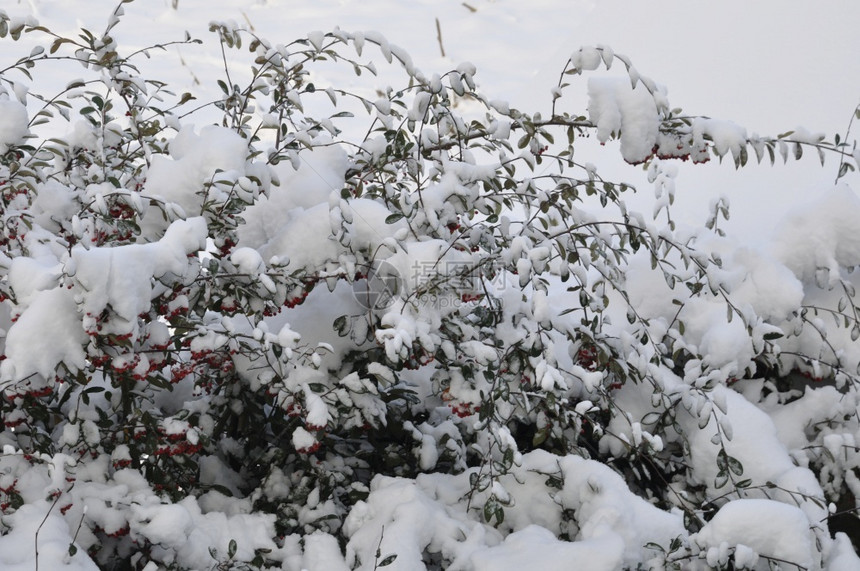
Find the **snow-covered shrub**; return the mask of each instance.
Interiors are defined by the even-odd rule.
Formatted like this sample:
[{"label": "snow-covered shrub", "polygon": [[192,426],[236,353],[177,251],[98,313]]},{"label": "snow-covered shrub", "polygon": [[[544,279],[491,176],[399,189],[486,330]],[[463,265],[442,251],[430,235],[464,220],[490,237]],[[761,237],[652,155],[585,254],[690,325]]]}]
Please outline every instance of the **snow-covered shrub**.
[{"label": "snow-covered shrub", "polygon": [[[755,136],[731,122],[685,116],[669,106],[664,90],[607,47],[581,49],[568,59],[546,117],[511,108],[476,91],[474,68],[466,63],[440,76],[420,73],[405,52],[374,33],[315,33],[287,44],[273,44],[229,23],[211,23],[226,56],[220,99],[205,103],[140,75],[135,65],[147,50],[127,54],[110,35],[123,13],[119,5],[103,33],[65,37],[0,12],[0,35],[42,34],[48,43],[0,72],[0,322],[1,326],[0,559],[6,568],[123,568],[445,569],[569,568],[571,561],[588,561],[588,569],[731,567],[849,568],[859,563],[845,534],[831,538],[830,522],[857,526],[860,334],[854,267],[860,264],[860,200],[845,182],[791,220],[772,254],[736,246],[717,224],[729,211],[721,199],[700,231],[677,229],[668,212],[674,195],[672,161],[731,157],[739,168],[750,159],[800,158],[806,148],[840,157],[839,180],[854,171],[859,154],[844,141],[798,131],[773,138]],[[645,164],[658,195],[653,217],[628,211],[622,198],[631,186],[602,179],[595,166],[576,157],[580,140],[593,134],[602,144],[618,138],[624,161]],[[564,91],[581,73],[623,67],[622,78],[595,76],[588,81],[588,114],[565,111]],[[85,68],[57,95],[39,92],[39,71],[50,62]],[[374,91],[375,58],[402,71],[401,86]],[[355,69],[356,86],[326,83],[328,65]],[[250,67],[240,72],[231,53],[250,50]]]}]

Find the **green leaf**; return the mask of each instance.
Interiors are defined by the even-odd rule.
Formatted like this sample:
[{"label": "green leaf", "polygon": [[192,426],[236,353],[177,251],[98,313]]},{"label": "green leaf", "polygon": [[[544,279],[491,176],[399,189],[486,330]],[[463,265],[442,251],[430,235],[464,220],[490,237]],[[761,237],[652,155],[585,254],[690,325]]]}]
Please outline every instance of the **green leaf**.
[{"label": "green leaf", "polygon": [[228,545],[228,555],[229,559],[233,559],[237,552],[238,547],[235,539],[231,539]]},{"label": "green leaf", "polygon": [[397,554],[391,554],[387,556],[381,561],[380,561],[377,567],[383,567],[387,566],[391,564],[396,560],[397,556]]},{"label": "green leaf", "polygon": [[385,223],[388,224],[392,224],[405,217],[403,213],[394,213],[385,218]]},{"label": "green leaf", "polygon": [[728,466],[728,456],[724,448],[719,450],[716,459],[717,467],[721,472],[726,470]]},{"label": "green leaf", "polygon": [[743,466],[740,461],[733,457],[727,455],[728,467],[731,472],[737,476],[742,476],[744,471]]},{"label": "green leaf", "polygon": [[333,327],[338,334],[338,335],[342,337],[348,334],[347,318],[345,314],[336,318],[333,323]]},{"label": "green leaf", "polygon": [[545,426],[538,430],[535,434],[532,441],[532,446],[536,448],[543,444],[547,439],[549,435],[551,430],[550,426]]},{"label": "green leaf", "polygon": [[66,38],[57,38],[52,44],[49,50],[49,54],[54,54],[61,46],[61,45],[70,41]]}]

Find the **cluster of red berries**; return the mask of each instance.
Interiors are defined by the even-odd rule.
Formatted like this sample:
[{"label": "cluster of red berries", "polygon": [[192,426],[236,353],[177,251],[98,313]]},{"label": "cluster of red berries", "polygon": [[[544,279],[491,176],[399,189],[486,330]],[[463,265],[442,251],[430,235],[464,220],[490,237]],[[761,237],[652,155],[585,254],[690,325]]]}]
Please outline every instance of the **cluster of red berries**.
[{"label": "cluster of red berries", "polygon": [[108,212],[109,216],[115,219],[127,220],[132,219],[136,216],[136,212],[130,205],[123,203],[115,203],[109,207]]},{"label": "cluster of red berries", "polygon": [[193,455],[202,450],[202,445],[199,441],[195,443],[190,442],[187,438],[187,432],[178,432],[167,434],[163,429],[159,429],[158,432],[160,439],[168,443],[160,445],[155,451],[153,455],[160,456]]},{"label": "cluster of red berries", "polygon": [[306,455],[314,453],[320,449],[321,443],[315,440],[311,446],[298,448],[296,451],[300,454],[304,454]]},{"label": "cluster of red berries", "polygon": [[[177,362],[172,365],[170,371],[170,382],[174,384],[178,383],[193,373],[202,373],[215,370],[225,374],[231,373],[235,368],[234,363],[228,354],[221,352],[216,352],[209,350],[191,352],[191,359],[188,361]],[[206,391],[210,390],[215,385],[211,380],[211,376],[203,374],[199,374],[198,386]]]},{"label": "cluster of red berries", "polygon": [[181,289],[174,289],[173,293],[168,298],[163,300],[158,306],[158,313],[168,321],[178,316],[185,314],[189,308],[189,303],[187,297],[183,294]]},{"label": "cluster of red berries", "polygon": [[465,418],[471,416],[480,412],[481,406],[478,404],[473,405],[472,403],[459,403],[451,406],[451,410],[453,414],[461,418]]},{"label": "cluster of red berries", "polygon": [[30,397],[31,398],[38,398],[50,396],[53,394],[53,388],[49,386],[42,387],[28,390],[21,393],[7,393],[6,397],[10,402],[14,402],[18,398]]},{"label": "cluster of red berries", "polygon": [[404,361],[403,366],[405,369],[412,370],[416,370],[435,361],[436,358],[434,354],[427,351],[423,348],[419,346],[415,346],[408,359]]},{"label": "cluster of red berries", "polygon": [[0,503],[0,512],[6,512],[12,505],[11,496],[16,495],[16,497],[20,493],[17,487],[18,479],[16,478],[11,484],[5,487],[0,487],[0,493],[6,496],[6,500]]},{"label": "cluster of red berries", "polygon": [[132,462],[130,459],[117,459],[112,462],[112,465],[115,470],[119,470],[130,467]]},{"label": "cluster of red berries", "polygon": [[320,278],[313,277],[305,279],[301,288],[295,288],[285,302],[284,306],[291,309],[303,303],[315,286],[319,282]]},{"label": "cluster of red berries", "polygon": [[596,348],[591,346],[582,346],[578,351],[576,357],[577,363],[583,368],[590,371],[596,371],[598,368],[598,353]]},{"label": "cluster of red berries", "polygon": [[481,408],[480,404],[465,402],[461,402],[454,397],[450,392],[450,387],[443,389],[441,396],[442,400],[448,404],[453,414],[461,418],[465,418],[471,416],[480,412]]},{"label": "cluster of red berries", "polygon": [[303,407],[296,401],[294,400],[286,405],[285,412],[289,418],[301,417],[304,413]]},{"label": "cluster of red berries", "polygon": [[485,296],[479,293],[471,294],[467,293],[463,293],[460,298],[462,302],[467,303],[475,301],[479,301]]},{"label": "cluster of red berries", "polygon": [[183,441],[173,444],[163,445],[158,447],[153,454],[157,456],[193,455],[199,452],[202,447],[200,444],[193,444],[187,441]]},{"label": "cluster of red berries", "polygon": [[97,245],[102,245],[109,242],[123,242],[131,240],[134,235],[133,231],[129,228],[121,231],[119,228],[112,228],[108,230],[98,230],[92,240],[93,243]]},{"label": "cluster of red berries", "polygon": [[97,525],[92,529],[96,533],[105,533],[106,536],[113,538],[117,538],[125,536],[130,533],[130,526],[126,525],[120,528],[113,532],[107,533],[103,527]]},{"label": "cluster of red berries", "polygon": [[6,246],[11,242],[17,240],[22,240],[26,237],[27,225],[21,221],[20,216],[15,217],[11,217],[5,221],[5,225],[2,234],[0,234],[0,246]]},{"label": "cluster of red berries", "polygon": [[236,242],[230,237],[225,237],[222,245],[218,249],[220,257],[225,257],[231,253],[232,249],[236,246]]}]

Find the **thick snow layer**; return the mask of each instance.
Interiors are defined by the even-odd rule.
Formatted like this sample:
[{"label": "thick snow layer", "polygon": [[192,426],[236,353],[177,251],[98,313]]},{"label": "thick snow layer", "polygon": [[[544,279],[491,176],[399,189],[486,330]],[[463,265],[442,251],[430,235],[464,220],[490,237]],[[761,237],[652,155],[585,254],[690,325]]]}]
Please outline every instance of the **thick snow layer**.
[{"label": "thick snow layer", "polygon": [[340,147],[333,145],[299,153],[299,166],[296,170],[289,161],[283,161],[272,167],[279,184],[272,187],[267,195],[261,196],[242,213],[246,223],[239,227],[240,244],[254,248],[262,248],[281,234],[287,221],[294,217],[300,216],[302,212],[322,204],[327,204],[331,193],[337,191],[343,186],[345,173],[348,167],[347,155]]},{"label": "thick snow layer", "polygon": [[489,540],[493,543],[499,542],[498,534],[446,507],[421,487],[420,482],[409,480],[378,477],[374,480],[371,494],[366,502],[360,502],[353,508],[344,524],[344,530],[350,539],[347,548],[347,562],[353,565],[360,562],[359,570],[372,570],[379,562],[375,554],[378,550],[383,560],[390,554],[398,554],[389,569],[406,571],[423,568],[422,554],[425,549],[432,553],[438,553],[455,562],[454,568],[459,567],[456,563],[457,556],[462,549],[474,550]]},{"label": "thick snow layer", "polygon": [[202,217],[173,223],[158,243],[86,249],[81,246],[75,247],[65,270],[74,277],[78,287],[70,290],[57,284],[58,269],[35,262],[15,261],[12,282],[21,292],[25,310],[8,331],[6,341],[6,358],[0,368],[3,380],[17,381],[36,372],[46,378],[52,378],[59,363],[65,363],[70,369],[83,368],[86,363],[83,349],[87,341],[86,327],[95,327],[95,320],[107,306],[118,318],[115,331],[108,332],[137,335],[137,316],[149,308],[153,289],[152,281],[169,273],[182,276],[188,266],[188,255],[205,248],[206,225]]},{"label": "thick snow layer", "polygon": [[[502,529],[512,531],[502,543],[497,530],[467,519],[462,502],[469,489],[468,476],[423,475],[413,481],[378,477],[374,481],[370,497],[356,506],[347,518],[345,530],[350,539],[347,560],[361,561],[361,569],[372,569],[377,545],[383,558],[390,552],[399,554],[392,566],[396,569],[422,568],[422,552],[438,553],[451,562],[450,569],[481,569],[514,568],[520,563],[543,569],[561,569],[570,564],[570,557],[588,557],[597,569],[611,569],[649,559],[657,553],[644,548],[645,544],[652,543],[668,547],[672,539],[684,534],[681,515],[662,511],[632,493],[619,475],[603,464],[573,456],[559,457],[540,450],[521,456],[522,463],[509,475],[502,478],[500,484],[511,500]],[[575,513],[580,532],[572,543],[557,540],[565,510]],[[538,491],[550,475],[563,481],[563,488],[551,499]]]},{"label": "thick snow layer", "polygon": [[[717,386],[714,390],[713,401],[722,407],[713,406],[712,415],[703,427],[699,428],[699,419],[691,415],[681,422],[690,442],[691,460],[704,485],[708,487],[714,496],[721,495],[715,484],[719,470],[717,456],[723,448],[730,457],[736,458],[743,467],[743,473],[736,479],[750,479],[754,486],[764,485],[768,482],[775,482],[788,473],[799,469],[793,462],[786,448],[779,440],[775,425],[768,415],[736,392],[723,386]],[[799,491],[817,498],[824,497],[821,489],[812,476],[811,487],[801,490],[795,488],[788,491]],[[718,425],[731,427],[732,436],[725,435],[725,428],[718,429]],[[722,438],[714,442],[713,437],[722,431]],[[805,504],[803,500],[797,499],[798,503]],[[755,435],[754,439],[743,435]]]},{"label": "thick snow layer", "polygon": [[622,567],[623,539],[609,530],[595,537],[585,540],[573,542],[560,541],[554,534],[545,528],[535,525],[531,525],[521,530],[510,534],[501,545],[477,552],[472,556],[471,563],[475,571],[495,571],[501,569],[539,569],[549,571],[567,571],[577,562],[587,562],[588,569],[596,571],[613,571]]},{"label": "thick snow layer", "polygon": [[231,171],[239,171],[243,166],[247,143],[237,134],[231,130],[216,126],[203,127],[198,135],[191,125],[182,128],[170,144],[170,158],[160,155],[154,156],[147,174],[147,180],[142,192],[143,196],[158,198],[179,204],[189,216],[198,215],[201,202],[197,193],[200,183],[219,176],[215,174],[216,170],[222,171],[221,176],[229,177]]},{"label": "thick snow layer", "polygon": [[205,221],[201,218],[176,221],[169,227],[160,241],[155,243],[87,249],[80,247],[73,249],[74,275],[82,291],[82,310],[93,317],[99,315],[107,306],[121,318],[132,323],[139,314],[148,309],[152,295],[152,278],[158,279],[168,273],[182,277],[188,266],[188,255],[204,249],[207,232]]},{"label": "thick snow layer", "polygon": [[[707,562],[713,565],[719,562],[718,555],[721,545],[726,544],[731,547],[742,545],[751,549],[760,556],[777,558],[781,561],[812,571],[821,568],[820,559],[816,556],[815,537],[809,528],[809,520],[799,508],[785,503],[764,499],[739,499],[725,504],[705,527],[693,537],[692,541],[708,552]],[[779,532],[775,534],[774,525],[778,522]]]},{"label": "thick snow layer", "polygon": [[70,555],[71,534],[66,520],[45,501],[23,506],[6,521],[11,526],[11,530],[0,537],[0,567],[9,571],[31,571],[35,569],[55,569],[59,571],[97,571],[98,567],[87,555],[84,550],[78,549],[74,556]]},{"label": "thick snow layer", "polygon": [[72,292],[63,288],[56,288],[40,292],[34,296],[27,310],[9,329],[6,339],[6,359],[0,365],[0,375],[3,381],[18,381],[34,373],[38,373],[45,378],[52,379],[59,364],[64,363],[73,368],[82,368],[86,365],[83,347],[87,341],[87,337],[81,325],[81,318]]}]

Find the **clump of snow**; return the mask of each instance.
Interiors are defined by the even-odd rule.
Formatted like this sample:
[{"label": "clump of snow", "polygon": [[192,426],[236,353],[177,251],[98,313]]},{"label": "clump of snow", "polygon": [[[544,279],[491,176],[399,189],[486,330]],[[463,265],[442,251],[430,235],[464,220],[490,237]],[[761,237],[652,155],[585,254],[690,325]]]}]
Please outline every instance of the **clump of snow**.
[{"label": "clump of snow", "polygon": [[[499,530],[511,532],[502,543],[497,529],[470,520],[465,511],[464,499],[469,489],[468,474],[449,476],[440,474],[420,476],[415,480],[376,477],[368,500],[356,504],[345,523],[345,531],[350,538],[347,561],[361,560],[361,569],[372,569],[377,545],[381,545],[381,556],[396,552],[397,558],[392,564],[394,569],[421,568],[423,552],[439,553],[450,569],[483,569],[508,568],[513,560],[540,569],[563,569],[570,566],[571,557],[588,557],[595,569],[611,569],[646,561],[656,553],[644,547],[649,542],[668,547],[672,539],[685,533],[680,515],[663,512],[631,492],[619,475],[601,463],[572,456],[559,457],[539,450],[520,456],[520,464],[494,486],[494,493],[510,500],[505,519]],[[563,510],[575,514],[579,532],[573,543],[556,539],[561,532]],[[552,498],[537,491],[551,475],[562,482],[562,489]]]},{"label": "clump of snow", "polygon": [[62,264],[54,259],[37,259],[23,256],[14,258],[9,265],[7,280],[15,295],[16,301],[21,309],[27,307],[34,296],[39,292],[57,287],[62,270]]},{"label": "clump of snow", "polygon": [[28,308],[12,326],[6,334],[6,358],[0,365],[0,379],[5,382],[18,381],[36,372],[45,378],[53,378],[59,364],[63,363],[70,368],[79,369],[86,365],[84,347],[87,342],[87,337],[81,325],[81,317],[72,292],[63,288],[55,288],[37,293],[31,300]]},{"label": "clump of snow", "polygon": [[199,218],[175,221],[158,242],[147,244],[136,244],[114,247],[90,248],[76,247],[72,253],[74,276],[80,289],[82,311],[91,316],[98,316],[107,306],[121,318],[129,322],[135,321],[137,316],[149,307],[152,296],[152,278],[158,279],[168,273],[181,277],[188,267],[188,255],[204,249],[207,232],[205,219]]},{"label": "clump of snow", "polygon": [[589,118],[597,127],[597,138],[602,144],[611,138],[621,137],[621,152],[625,161],[635,164],[643,162],[652,155],[657,142],[660,122],[660,117],[654,95],[641,82],[632,88],[629,79],[609,78],[588,78],[588,106]]},{"label": "clump of snow", "polygon": [[699,148],[704,147],[706,138],[713,142],[714,148],[718,155],[722,157],[729,153],[736,157],[740,155],[741,149],[745,147],[747,140],[747,133],[745,128],[730,121],[705,118],[696,118],[693,122],[692,128],[693,146]]},{"label": "clump of snow", "polygon": [[[743,472],[739,475],[726,469],[726,476],[733,476],[737,481],[750,480],[752,486],[764,486],[766,491],[768,483],[778,483],[784,490],[779,493],[768,492],[771,496],[798,505],[810,511],[811,519],[827,517],[810,497],[820,502],[824,494],[814,475],[806,468],[796,466],[786,448],[779,440],[775,425],[768,415],[735,391],[720,385],[713,389],[713,397],[707,402],[688,401],[693,408],[690,415],[681,419],[680,423],[686,432],[690,447],[690,459],[702,484],[706,485],[713,496],[718,496],[725,483],[718,485],[720,468],[718,457],[722,451],[739,462]],[[752,498],[766,492],[752,490],[748,493]],[[738,436],[756,434],[754,439]],[[730,427],[731,435],[727,434],[726,426]]]},{"label": "clump of snow", "polygon": [[[821,568],[820,556],[815,545],[815,537],[810,530],[809,521],[801,509],[789,504],[766,499],[738,499],[725,504],[703,528],[691,538],[707,555],[708,564],[718,564],[721,545],[726,544],[731,547],[742,545],[747,547],[762,557],[773,557],[798,567],[812,570]],[[778,525],[778,533],[774,528]]]},{"label": "clump of snow", "polygon": [[350,567],[346,563],[342,555],[336,538],[324,532],[318,531],[303,537],[304,549],[302,564],[302,568],[310,570],[317,569],[331,571],[349,571]]},{"label": "clump of snow", "polygon": [[336,145],[317,147],[310,151],[303,151],[298,154],[299,165],[296,170],[289,161],[283,161],[271,168],[279,184],[272,187],[267,195],[261,196],[242,213],[245,223],[238,228],[238,234],[242,245],[258,249],[264,247],[282,232],[286,223],[303,212],[323,204],[328,204],[328,199],[331,192],[341,188],[344,183],[344,174],[349,166],[346,153]]},{"label": "clump of snow", "polygon": [[[208,199],[217,199],[223,197],[202,192],[204,183],[225,180],[236,182],[244,172],[247,150],[247,141],[230,129],[213,125],[202,128],[198,135],[192,125],[185,125],[170,143],[170,157],[160,154],[153,156],[141,196],[179,206],[185,217],[201,216],[203,202]],[[156,208],[151,208],[143,218],[142,227],[146,236],[152,235],[165,226],[162,213]]]},{"label": "clump of snow", "polygon": [[28,116],[26,107],[18,101],[10,98],[6,95],[0,95],[0,155],[5,154],[12,146],[21,144],[29,133]]},{"label": "clump of snow", "polygon": [[799,126],[795,128],[790,137],[790,140],[814,145],[819,143],[826,138],[826,134],[822,132],[813,132],[802,126]]},{"label": "clump of snow", "polygon": [[560,541],[551,531],[537,525],[531,525],[507,536],[502,545],[479,551],[472,556],[471,563],[475,571],[493,571],[501,569],[539,569],[549,571],[568,571],[574,562],[587,562],[588,569],[596,571],[612,571],[623,567],[623,541],[619,536],[608,532],[589,539],[572,542]]},{"label": "clump of snow", "polygon": [[596,70],[603,60],[601,50],[591,46],[585,46],[573,53],[570,59],[571,64],[575,69],[587,71]]},{"label": "clump of snow", "polygon": [[169,547],[178,548],[185,544],[194,524],[191,514],[184,506],[177,504],[167,505],[132,505],[132,512],[136,523],[135,527],[136,531],[145,537],[151,542]]},{"label": "clump of snow", "polygon": [[860,265],[860,235],[857,231],[857,221],[860,217],[860,199],[847,184],[841,184],[823,193],[821,197],[810,204],[792,211],[778,226],[773,243],[774,255],[801,279],[812,280],[821,269],[827,272],[826,282],[833,283],[840,276],[840,269]]},{"label": "clump of snow", "polygon": [[[378,477],[373,480],[371,493],[366,501],[360,501],[355,505],[344,523],[344,531],[350,539],[347,545],[347,562],[354,566],[360,560],[360,570],[371,570],[384,558],[391,554],[397,554],[396,558],[388,568],[394,571],[409,571],[424,567],[422,555],[426,551],[440,554],[452,563],[453,568],[462,567],[463,563],[457,564],[458,556],[463,549],[470,551],[487,542],[498,543],[500,539],[497,533],[477,522],[468,520],[463,514],[447,508],[422,489],[419,483],[413,480]],[[380,557],[376,557],[377,545]]]},{"label": "clump of snow", "polygon": [[298,451],[307,452],[314,450],[318,443],[314,435],[301,426],[296,428],[293,432],[291,440],[293,445]]},{"label": "clump of snow", "polygon": [[65,571],[98,571],[98,567],[90,558],[83,549],[78,549],[74,555],[70,555],[69,547],[72,543],[72,534],[66,521],[57,510],[51,510],[51,504],[43,500],[38,502],[21,506],[12,516],[4,516],[4,523],[11,528],[0,537],[0,567],[9,571],[31,571],[36,568],[53,569]]}]

